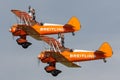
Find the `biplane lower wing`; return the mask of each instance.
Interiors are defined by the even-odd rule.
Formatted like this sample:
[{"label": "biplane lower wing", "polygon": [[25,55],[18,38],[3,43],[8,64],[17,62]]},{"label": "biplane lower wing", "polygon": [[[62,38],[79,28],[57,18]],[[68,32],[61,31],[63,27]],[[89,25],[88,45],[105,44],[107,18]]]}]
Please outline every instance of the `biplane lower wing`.
[{"label": "biplane lower wing", "polygon": [[31,27],[32,26],[21,24],[23,25],[18,25],[19,28],[23,30],[30,36],[38,40],[41,40],[40,34]]},{"label": "biplane lower wing", "polygon": [[56,60],[57,61],[64,65],[68,67],[72,67],[76,68],[80,67],[80,66],[72,62],[71,62],[66,58],[58,52],[53,52],[52,54],[52,58],[53,56]]},{"label": "biplane lower wing", "polygon": [[51,37],[41,35],[30,26],[24,25],[18,25],[19,28],[23,30],[30,36],[37,40],[41,40],[45,42],[52,47],[55,46],[53,47],[57,48],[61,49],[62,47],[62,45],[55,39]]}]

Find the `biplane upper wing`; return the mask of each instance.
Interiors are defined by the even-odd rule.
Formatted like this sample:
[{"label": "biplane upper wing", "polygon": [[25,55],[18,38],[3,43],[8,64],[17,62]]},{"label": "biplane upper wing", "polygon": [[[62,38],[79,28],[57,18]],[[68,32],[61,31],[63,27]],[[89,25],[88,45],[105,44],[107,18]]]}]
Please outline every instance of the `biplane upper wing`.
[{"label": "biplane upper wing", "polygon": [[18,17],[23,20],[25,19],[28,20],[29,19],[30,21],[32,17],[27,13],[23,11],[17,10],[11,10],[11,12],[12,12]]},{"label": "biplane upper wing", "polygon": [[52,53],[52,57],[53,57],[59,62],[64,65],[68,67],[76,67],[74,68],[80,67],[80,66],[70,61],[58,52],[54,52]]},{"label": "biplane upper wing", "polygon": [[27,13],[23,11],[17,10],[11,10],[11,12],[15,14],[19,19],[20,17],[20,20],[24,20],[22,21],[28,24],[32,24],[36,22],[33,20],[32,21],[32,17]]}]

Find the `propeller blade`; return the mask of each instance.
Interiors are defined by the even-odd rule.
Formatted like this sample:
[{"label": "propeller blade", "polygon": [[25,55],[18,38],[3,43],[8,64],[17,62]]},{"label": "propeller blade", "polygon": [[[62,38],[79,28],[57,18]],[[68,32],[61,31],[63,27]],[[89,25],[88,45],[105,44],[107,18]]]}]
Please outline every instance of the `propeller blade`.
[{"label": "propeller blade", "polygon": [[12,35],[13,40],[14,40],[14,36]]},{"label": "propeller blade", "polygon": [[38,58],[38,67],[40,64],[40,60]]}]

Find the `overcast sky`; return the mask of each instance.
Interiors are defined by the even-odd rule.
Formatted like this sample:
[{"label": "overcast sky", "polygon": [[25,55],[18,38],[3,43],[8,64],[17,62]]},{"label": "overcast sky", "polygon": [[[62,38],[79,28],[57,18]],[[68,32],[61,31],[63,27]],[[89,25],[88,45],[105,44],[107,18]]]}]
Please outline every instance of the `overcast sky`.
[{"label": "overcast sky", "polygon": [[[1,46],[0,47],[0,80],[89,80],[109,80],[120,79],[120,35],[119,37],[120,31],[120,0],[0,0],[0,27],[1,25],[0,32],[0,37],[1,35],[0,42]],[[90,50],[94,50],[98,49],[101,44],[105,41],[109,42],[111,45],[113,49],[114,54],[111,58],[107,59],[107,63],[103,63],[103,60],[84,62],[79,63],[83,67],[81,68],[74,69],[66,67],[63,65],[58,63],[57,66],[58,69],[62,70],[62,73],[57,76],[58,77],[53,77],[52,75],[45,72],[43,68],[47,65],[46,64],[40,63],[40,65],[38,65],[38,61],[37,57],[38,55],[44,48],[45,43],[36,40],[28,36],[28,40],[34,44],[27,49],[24,49],[16,43],[16,38],[13,39],[13,37],[9,31],[8,31],[12,24],[16,23],[16,18],[14,17],[16,16],[11,13],[11,9],[17,9],[25,11],[28,11],[28,6],[31,5],[34,9],[35,7],[36,13],[37,21],[42,22],[65,24],[70,18],[70,17],[74,16],[78,17],[81,23],[82,27],[80,31],[76,32],[76,33],[75,37],[70,34],[66,34],[65,37],[65,44],[67,47],[81,49]]]}]

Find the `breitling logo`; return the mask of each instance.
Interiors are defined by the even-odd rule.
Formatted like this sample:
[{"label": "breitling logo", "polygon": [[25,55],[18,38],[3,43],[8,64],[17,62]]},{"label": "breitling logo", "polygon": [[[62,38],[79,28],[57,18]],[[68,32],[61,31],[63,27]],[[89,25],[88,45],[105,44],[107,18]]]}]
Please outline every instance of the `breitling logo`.
[{"label": "breitling logo", "polygon": [[70,54],[70,58],[95,58],[95,55],[87,54]]},{"label": "breitling logo", "polygon": [[40,28],[40,31],[54,31],[61,32],[65,30],[62,28]]}]

